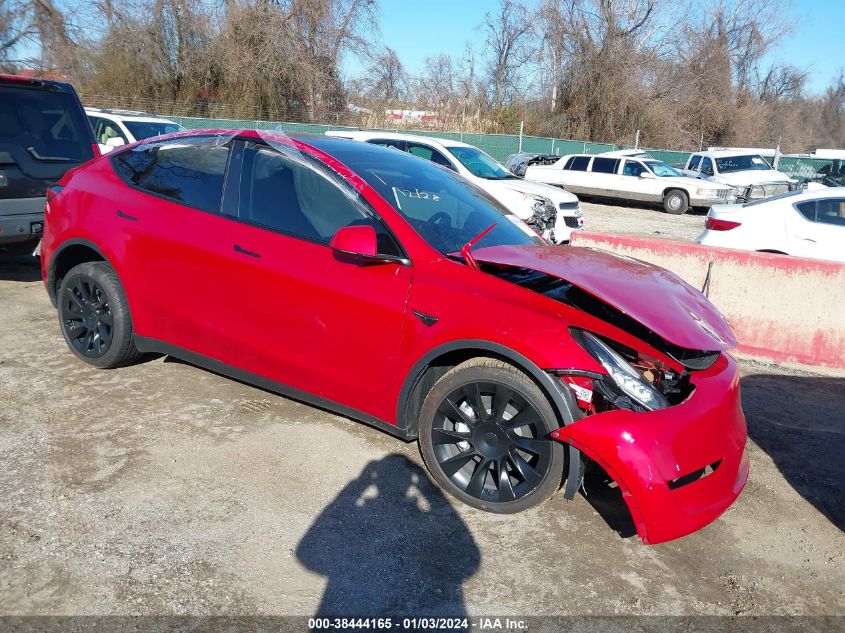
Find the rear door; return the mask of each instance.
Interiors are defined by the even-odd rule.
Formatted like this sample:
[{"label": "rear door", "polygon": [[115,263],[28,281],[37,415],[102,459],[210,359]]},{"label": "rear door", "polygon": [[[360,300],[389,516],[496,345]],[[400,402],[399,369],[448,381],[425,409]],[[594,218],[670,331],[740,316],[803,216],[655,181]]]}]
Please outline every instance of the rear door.
[{"label": "rear door", "polygon": [[0,240],[12,237],[24,237],[30,233],[40,232],[45,204],[44,193],[70,169],[78,166],[94,157],[92,131],[76,95],[68,88],[44,82],[0,78],[0,230]]},{"label": "rear door", "polygon": [[795,205],[796,212],[791,219],[787,228],[790,254],[836,261],[845,261],[845,198],[824,198],[800,202]]},{"label": "rear door", "polygon": [[125,255],[124,269],[131,272],[129,283],[130,299],[135,329],[139,335],[153,338],[214,358],[219,358],[220,349],[227,341],[221,340],[220,321],[237,313],[238,301],[235,289],[223,290],[220,283],[232,247],[221,208],[225,175],[233,141],[218,137],[192,137],[169,142],[145,144],[115,153],[111,160],[116,173],[128,186],[120,189],[120,197],[111,200],[111,219],[124,233]]}]

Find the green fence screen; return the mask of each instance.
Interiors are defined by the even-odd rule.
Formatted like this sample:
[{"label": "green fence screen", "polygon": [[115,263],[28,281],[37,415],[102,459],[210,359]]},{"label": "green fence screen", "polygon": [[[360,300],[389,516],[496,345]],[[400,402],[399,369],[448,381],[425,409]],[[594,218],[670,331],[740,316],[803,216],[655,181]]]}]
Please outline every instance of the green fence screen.
[{"label": "green fence screen", "polygon": [[[450,132],[397,128],[389,131],[399,131],[403,133],[430,136],[464,142],[479,148],[501,162],[505,161],[509,155],[519,152],[565,155],[575,153],[597,153],[622,149],[632,149],[632,147],[583,141],[531,136],[523,136],[521,144],[519,135]],[[187,117],[170,117],[189,129],[246,129],[279,130],[286,132],[321,134],[329,130],[352,130],[359,129],[337,125],[229,119],[214,119]],[[801,180],[808,180],[841,168],[837,161],[798,157],[781,157],[776,168],[792,177]],[[642,148],[654,158],[674,166],[684,166],[689,156],[690,152]]]}]

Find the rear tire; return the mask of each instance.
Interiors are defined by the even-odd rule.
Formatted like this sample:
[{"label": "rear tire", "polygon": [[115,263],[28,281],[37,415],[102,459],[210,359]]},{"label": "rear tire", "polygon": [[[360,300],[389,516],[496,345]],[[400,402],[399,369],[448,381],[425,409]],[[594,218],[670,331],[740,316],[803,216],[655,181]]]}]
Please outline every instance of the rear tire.
[{"label": "rear tire", "polygon": [[663,201],[663,205],[664,209],[667,213],[677,215],[684,214],[689,208],[689,200],[687,194],[683,190],[673,189],[666,192]]},{"label": "rear tire", "polygon": [[419,424],[419,445],[424,460],[434,480],[444,491],[473,507],[490,512],[508,514],[519,512],[540,504],[554,494],[561,485],[565,462],[565,447],[547,436],[560,425],[551,404],[535,382],[512,365],[490,358],[475,358],[454,367],[437,381],[426,396],[421,409]]},{"label": "rear tire", "polygon": [[132,323],[128,303],[117,275],[107,262],[98,261],[82,263],[72,268],[62,280],[57,295],[58,312],[61,331],[72,352],[88,364],[101,368],[114,368],[134,362],[142,356],[134,345]]}]

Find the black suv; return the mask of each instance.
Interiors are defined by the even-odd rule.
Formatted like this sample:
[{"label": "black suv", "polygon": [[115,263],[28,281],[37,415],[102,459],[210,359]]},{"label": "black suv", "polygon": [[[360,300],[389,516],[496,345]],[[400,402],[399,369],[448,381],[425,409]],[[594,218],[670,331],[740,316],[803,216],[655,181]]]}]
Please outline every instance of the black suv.
[{"label": "black suv", "polygon": [[39,238],[43,226],[46,191],[70,169],[78,166],[91,159],[98,153],[91,128],[75,90],[68,83],[0,74],[0,250],[32,249]]}]

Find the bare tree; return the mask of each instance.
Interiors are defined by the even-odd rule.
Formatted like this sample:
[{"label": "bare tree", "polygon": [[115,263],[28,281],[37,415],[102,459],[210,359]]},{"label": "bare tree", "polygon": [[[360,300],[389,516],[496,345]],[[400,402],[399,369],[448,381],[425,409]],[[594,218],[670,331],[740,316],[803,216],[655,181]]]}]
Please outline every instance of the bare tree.
[{"label": "bare tree", "polygon": [[530,37],[531,25],[528,12],[524,6],[513,0],[502,0],[498,12],[494,15],[486,12],[482,27],[486,34],[486,47],[489,56],[487,68],[492,93],[490,97],[491,104],[495,107],[499,107],[519,93],[519,72],[531,57]]}]

